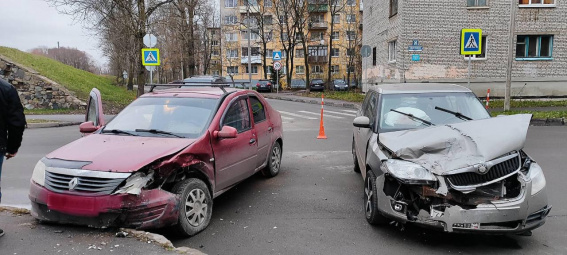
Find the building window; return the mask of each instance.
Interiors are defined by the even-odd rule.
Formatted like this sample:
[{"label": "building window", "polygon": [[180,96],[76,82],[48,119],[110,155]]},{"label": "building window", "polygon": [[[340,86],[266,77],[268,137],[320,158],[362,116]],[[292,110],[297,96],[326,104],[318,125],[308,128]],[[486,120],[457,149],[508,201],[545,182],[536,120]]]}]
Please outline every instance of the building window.
[{"label": "building window", "polygon": [[304,74],[305,72],[305,67],[301,65],[297,65],[299,66],[296,66],[296,74]]},{"label": "building window", "polygon": [[519,4],[520,6],[531,7],[551,7],[555,6],[555,0],[519,0]]},{"label": "building window", "polygon": [[331,56],[334,57],[339,57],[340,52],[338,48],[332,48],[331,51]]},{"label": "building window", "polygon": [[356,15],[352,14],[348,14],[346,17],[346,22],[349,23],[355,23],[356,21]]},{"label": "building window", "polygon": [[523,58],[530,59],[534,58],[537,59],[547,58],[548,59],[552,58],[553,39],[553,35],[517,35],[516,54],[516,58],[525,59]]},{"label": "building window", "polygon": [[340,35],[339,32],[333,32],[331,37],[333,41],[334,40],[339,40]]},{"label": "building window", "polygon": [[341,5],[341,0],[332,0],[331,6],[332,5],[333,6],[337,6]]},{"label": "building window", "polygon": [[[487,50],[487,36],[483,36],[482,38],[481,49],[481,54],[477,55],[470,55],[472,60],[483,60],[487,58],[486,54]],[[469,55],[465,55],[465,60],[468,60]]]},{"label": "building window", "polygon": [[273,49],[266,49],[266,58],[272,58],[273,56]]},{"label": "building window", "polygon": [[218,46],[219,45],[219,41],[218,40],[214,40],[211,42],[212,46]]},{"label": "building window", "polygon": [[227,66],[227,73],[230,74],[238,74],[238,66]]},{"label": "building window", "polygon": [[354,49],[350,48],[348,50],[347,48],[346,55],[349,57],[354,56]]},{"label": "building window", "polygon": [[304,50],[302,49],[296,49],[295,53],[295,57],[298,58],[304,58]]},{"label": "building window", "polygon": [[316,56],[318,57],[327,56],[327,46],[309,46],[308,51],[309,56]]},{"label": "building window", "polygon": [[237,0],[225,0],[225,7],[229,8],[233,8],[237,6]]},{"label": "building window", "polygon": [[237,58],[238,56],[238,50],[236,49],[229,49],[225,52],[227,53],[227,58]]},{"label": "building window", "polygon": [[212,73],[214,75],[220,75],[220,74],[219,70],[213,70]]},{"label": "building window", "polygon": [[388,53],[389,51],[388,57],[388,61],[391,62],[395,62],[396,60],[396,42],[395,40],[388,43]]},{"label": "building window", "polygon": [[483,7],[487,6],[487,0],[467,0],[467,7]]},{"label": "building window", "polygon": [[390,17],[397,15],[398,11],[398,0],[389,0],[390,2]]},{"label": "building window", "polygon": [[312,65],[313,73],[322,73],[323,71],[322,72],[322,67],[319,65],[314,65],[313,67]]},{"label": "building window", "polygon": [[348,66],[347,67],[347,72],[354,73],[354,66],[350,65]]},{"label": "building window", "polygon": [[[259,35],[257,30],[251,30],[250,36],[250,40],[257,40],[259,39]],[[243,31],[241,35],[243,40],[247,40],[248,38],[248,31]]]},{"label": "building window", "polygon": [[332,65],[331,68],[331,73],[335,74],[338,73],[339,73],[339,65]]},{"label": "building window", "polygon": [[356,4],[356,0],[347,0],[346,2],[348,6],[355,6]]},{"label": "building window", "polygon": [[285,16],[284,15],[280,15],[279,18],[279,20],[280,24],[284,24],[285,22]]},{"label": "building window", "polygon": [[[258,47],[251,47],[252,56],[259,56],[260,54],[260,48]],[[242,47],[242,57],[247,57],[248,55],[248,48],[246,47]]]},{"label": "building window", "polygon": [[283,50],[282,52],[281,50],[281,57],[282,59],[287,58],[287,51]]},{"label": "building window", "polygon": [[340,23],[340,14],[335,14],[336,15],[333,15],[332,21],[335,25],[336,24]]},{"label": "building window", "polygon": [[375,66],[377,65],[377,52],[376,47],[373,47],[372,52],[372,65]]},{"label": "building window", "polygon": [[325,36],[325,33],[323,32],[315,32],[311,33],[311,41],[317,41],[324,40]]},{"label": "building window", "polygon": [[272,7],[273,5],[273,0],[264,0],[264,6],[267,7]]},{"label": "building window", "polygon": [[217,50],[213,50],[212,52],[212,56],[219,56],[219,51]]},{"label": "building window", "polygon": [[287,41],[288,39],[288,34],[286,32],[282,32],[281,35],[281,40],[283,41]]},{"label": "building window", "polygon": [[355,31],[346,31],[347,36],[347,40],[355,40],[356,36]]},{"label": "building window", "polygon": [[264,39],[267,41],[272,41],[273,39],[273,32],[271,31],[264,33]]},{"label": "building window", "polygon": [[272,25],[273,21],[272,15],[265,15],[263,21],[263,25]]},{"label": "building window", "polygon": [[228,25],[233,25],[238,23],[238,21],[237,16],[225,16],[225,24]]},{"label": "building window", "polygon": [[225,34],[226,40],[226,41],[230,42],[231,41],[237,41],[238,37],[237,39],[237,34],[235,33],[227,33]]},{"label": "building window", "polygon": [[[252,72],[252,74],[257,74],[258,72],[258,66],[251,66]],[[249,73],[248,70],[248,66],[245,66],[245,70],[247,74]]]}]

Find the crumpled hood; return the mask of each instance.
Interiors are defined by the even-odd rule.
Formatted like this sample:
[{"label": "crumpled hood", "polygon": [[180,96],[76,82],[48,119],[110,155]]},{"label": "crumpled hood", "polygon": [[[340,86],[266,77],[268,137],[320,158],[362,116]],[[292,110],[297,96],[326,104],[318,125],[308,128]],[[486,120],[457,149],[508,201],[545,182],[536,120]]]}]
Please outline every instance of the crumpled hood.
[{"label": "crumpled hood", "polygon": [[183,149],[193,143],[194,139],[179,138],[145,137],[114,135],[92,134],[70,143],[50,153],[45,157],[73,161],[84,161],[92,163],[86,165],[81,169],[117,172],[133,172],[158,159],[175,153]]},{"label": "crumpled hood", "polygon": [[506,116],[480,120],[468,121],[440,126],[434,126],[422,129],[383,133],[379,135],[379,142],[395,153],[396,157],[419,164],[433,173],[438,175],[442,175],[449,171],[482,163],[493,159],[515,150],[523,149],[532,114],[517,114],[519,115]]}]

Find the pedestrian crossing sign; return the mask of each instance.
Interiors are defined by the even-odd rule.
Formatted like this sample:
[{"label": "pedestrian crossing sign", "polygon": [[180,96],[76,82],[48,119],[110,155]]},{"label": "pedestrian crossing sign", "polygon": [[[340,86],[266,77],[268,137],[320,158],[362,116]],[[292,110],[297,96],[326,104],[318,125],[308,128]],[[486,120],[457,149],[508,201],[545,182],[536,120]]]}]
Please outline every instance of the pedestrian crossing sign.
[{"label": "pedestrian crossing sign", "polygon": [[142,62],[144,66],[159,66],[160,64],[160,62],[159,49],[155,48],[145,48],[143,49],[142,50]]},{"label": "pedestrian crossing sign", "polygon": [[481,54],[482,44],[482,30],[480,29],[462,29],[461,34],[461,55],[476,55]]}]

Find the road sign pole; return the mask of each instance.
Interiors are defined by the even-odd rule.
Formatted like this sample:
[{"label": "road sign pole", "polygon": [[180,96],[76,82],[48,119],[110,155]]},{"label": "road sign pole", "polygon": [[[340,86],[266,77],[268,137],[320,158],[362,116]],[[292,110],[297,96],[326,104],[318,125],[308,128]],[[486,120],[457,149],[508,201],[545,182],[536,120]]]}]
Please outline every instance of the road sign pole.
[{"label": "road sign pole", "polygon": [[279,93],[279,70],[276,70],[276,81],[277,93]]},{"label": "road sign pole", "polygon": [[468,80],[467,87],[470,89],[471,72],[471,61],[472,55],[469,55],[468,60]]},{"label": "road sign pole", "polygon": [[150,72],[150,84],[152,84],[153,80],[153,68]]}]

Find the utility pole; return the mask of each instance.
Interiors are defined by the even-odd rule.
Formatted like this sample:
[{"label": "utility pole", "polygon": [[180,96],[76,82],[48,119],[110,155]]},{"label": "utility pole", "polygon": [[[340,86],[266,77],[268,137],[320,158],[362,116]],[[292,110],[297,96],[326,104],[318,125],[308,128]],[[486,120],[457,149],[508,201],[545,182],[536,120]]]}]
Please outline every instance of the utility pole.
[{"label": "utility pole", "polygon": [[511,2],[510,18],[509,31],[508,60],[507,69],[507,75],[506,82],[505,95],[504,110],[506,111],[510,110],[511,92],[512,67],[514,55],[514,42],[516,11],[517,5],[516,7],[517,0],[510,0]]},{"label": "utility pole", "polygon": [[247,8],[247,25],[248,31],[247,35],[248,39],[247,45],[248,57],[248,64],[249,84],[249,89],[252,90],[252,85],[251,81],[252,77],[251,62],[251,55],[252,57],[251,48],[251,33],[250,10],[250,4],[249,0],[246,0]]}]

